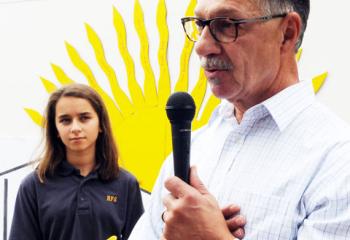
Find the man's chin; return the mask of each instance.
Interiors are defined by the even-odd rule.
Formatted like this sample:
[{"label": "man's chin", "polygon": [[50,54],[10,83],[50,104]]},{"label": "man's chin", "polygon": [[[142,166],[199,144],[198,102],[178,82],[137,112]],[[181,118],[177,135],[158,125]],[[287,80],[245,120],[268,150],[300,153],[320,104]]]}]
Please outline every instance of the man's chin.
[{"label": "man's chin", "polygon": [[208,80],[208,81],[212,88],[221,84],[221,80],[218,78],[211,78],[209,79]]},{"label": "man's chin", "polygon": [[225,99],[227,96],[226,97],[227,93],[224,89],[220,89],[222,88],[217,86],[219,85],[211,85],[211,91],[214,96],[220,99]]}]

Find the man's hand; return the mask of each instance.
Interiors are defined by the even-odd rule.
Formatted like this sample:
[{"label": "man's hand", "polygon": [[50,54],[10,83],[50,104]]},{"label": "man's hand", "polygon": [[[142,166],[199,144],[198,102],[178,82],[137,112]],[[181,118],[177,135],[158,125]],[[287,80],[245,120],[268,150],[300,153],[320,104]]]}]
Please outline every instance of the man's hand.
[{"label": "man's hand", "polygon": [[[234,239],[228,226],[236,226],[237,222],[231,216],[235,216],[236,212],[232,214],[232,209],[224,209],[225,213],[221,211],[216,200],[207,190],[197,175],[196,168],[192,167],[190,177],[190,186],[175,176],[170,178],[165,182],[165,187],[172,193],[164,197],[163,202],[167,210],[165,212],[163,217],[165,224],[163,231],[163,237],[167,240],[200,239],[206,239],[210,240],[217,239],[230,240]],[[224,216],[224,215],[228,216],[227,223]]]},{"label": "man's hand", "polygon": [[244,230],[244,226],[246,223],[246,222],[245,218],[241,215],[239,215],[240,209],[240,207],[236,205],[232,204],[232,205],[227,206],[221,210],[226,220],[226,223],[233,236],[239,239],[241,239],[243,238],[245,234]]}]

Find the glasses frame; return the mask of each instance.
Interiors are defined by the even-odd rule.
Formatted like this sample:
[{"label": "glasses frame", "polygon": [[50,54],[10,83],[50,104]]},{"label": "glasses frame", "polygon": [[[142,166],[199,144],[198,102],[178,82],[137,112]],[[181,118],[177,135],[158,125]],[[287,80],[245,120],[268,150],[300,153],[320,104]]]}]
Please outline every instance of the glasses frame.
[{"label": "glasses frame", "polygon": [[[238,25],[242,24],[247,23],[259,22],[268,21],[275,18],[282,18],[286,17],[289,13],[284,13],[280,14],[272,15],[258,17],[254,18],[240,19],[236,19],[225,17],[217,17],[205,20],[197,17],[185,17],[181,18],[181,22],[186,35],[188,39],[194,42],[195,42],[199,41],[197,40],[192,39],[188,33],[187,33],[185,25],[187,22],[195,20],[199,21],[202,25],[204,31],[204,29],[207,25],[211,34],[216,41],[224,43],[235,42],[238,37]],[[211,28],[211,22],[212,22],[219,19],[223,19],[231,21],[235,28],[235,38],[231,41],[221,41],[217,38],[215,33],[214,32]]]}]

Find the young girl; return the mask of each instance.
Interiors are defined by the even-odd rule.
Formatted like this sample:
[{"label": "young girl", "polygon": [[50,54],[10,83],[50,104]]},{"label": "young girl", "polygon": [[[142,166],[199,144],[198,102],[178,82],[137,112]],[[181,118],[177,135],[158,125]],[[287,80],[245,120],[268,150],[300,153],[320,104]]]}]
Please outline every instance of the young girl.
[{"label": "young girl", "polygon": [[35,240],[83,240],[127,239],[133,227],[143,212],[143,206],[138,182],[131,174],[119,168],[117,163],[118,155],[106,109],[99,95],[90,87],[80,84],[71,84],[63,87],[52,93],[49,99],[46,111],[46,119],[44,127],[45,137],[45,147],[43,157],[36,170],[24,179],[18,191],[10,236],[10,240],[20,239]]}]

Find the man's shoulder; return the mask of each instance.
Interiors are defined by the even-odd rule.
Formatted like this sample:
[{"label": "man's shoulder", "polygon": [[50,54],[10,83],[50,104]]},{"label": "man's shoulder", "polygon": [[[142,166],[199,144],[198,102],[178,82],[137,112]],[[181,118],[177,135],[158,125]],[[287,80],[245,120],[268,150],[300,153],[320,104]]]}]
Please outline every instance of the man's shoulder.
[{"label": "man's shoulder", "polygon": [[322,129],[326,131],[330,131],[335,134],[339,136],[346,137],[344,138],[349,137],[350,139],[350,125],[346,121],[339,117],[336,113],[332,111],[327,107],[321,103],[317,101],[315,101],[315,102],[310,109],[310,110],[309,114],[313,116],[311,119],[313,119],[313,124],[319,125],[320,129]]}]

